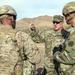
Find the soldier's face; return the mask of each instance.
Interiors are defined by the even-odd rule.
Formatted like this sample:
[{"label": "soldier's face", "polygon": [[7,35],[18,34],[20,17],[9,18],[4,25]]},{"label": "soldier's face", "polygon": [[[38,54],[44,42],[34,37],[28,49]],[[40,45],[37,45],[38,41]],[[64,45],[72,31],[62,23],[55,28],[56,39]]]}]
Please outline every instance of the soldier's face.
[{"label": "soldier's face", "polygon": [[54,28],[54,30],[57,31],[61,30],[63,26],[63,22],[58,22],[60,23],[56,22],[54,24],[53,22]]},{"label": "soldier's face", "polygon": [[75,20],[74,19],[75,14],[74,13],[70,13],[66,15],[65,18],[67,24],[72,25],[73,25]]}]

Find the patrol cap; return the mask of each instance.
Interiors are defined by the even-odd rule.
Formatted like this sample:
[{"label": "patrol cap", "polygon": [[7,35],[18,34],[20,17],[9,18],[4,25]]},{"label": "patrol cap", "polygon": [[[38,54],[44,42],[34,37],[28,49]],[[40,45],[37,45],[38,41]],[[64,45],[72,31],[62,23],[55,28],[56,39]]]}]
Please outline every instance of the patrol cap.
[{"label": "patrol cap", "polygon": [[54,15],[53,18],[53,22],[60,22],[64,21],[64,17],[60,15]]},{"label": "patrol cap", "polygon": [[62,10],[62,14],[65,16],[69,14],[70,13],[75,12],[75,2],[70,2],[68,3],[64,6]]}]

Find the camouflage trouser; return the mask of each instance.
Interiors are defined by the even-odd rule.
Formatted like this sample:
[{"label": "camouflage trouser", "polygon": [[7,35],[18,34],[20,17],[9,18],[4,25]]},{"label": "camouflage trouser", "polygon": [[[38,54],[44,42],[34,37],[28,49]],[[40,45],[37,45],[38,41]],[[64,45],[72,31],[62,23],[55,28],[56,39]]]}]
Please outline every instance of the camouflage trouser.
[{"label": "camouflage trouser", "polygon": [[44,58],[44,64],[46,71],[46,75],[56,75],[56,73],[54,67],[53,61],[50,61],[50,57],[49,59],[46,55]]}]

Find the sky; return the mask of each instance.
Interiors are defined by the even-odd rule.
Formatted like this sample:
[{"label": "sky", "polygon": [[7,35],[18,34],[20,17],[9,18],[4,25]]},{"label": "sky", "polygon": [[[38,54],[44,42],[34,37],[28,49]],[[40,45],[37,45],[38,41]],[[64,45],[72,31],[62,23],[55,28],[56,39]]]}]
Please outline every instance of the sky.
[{"label": "sky", "polygon": [[49,16],[58,15],[62,15],[62,9],[65,4],[72,1],[75,1],[75,0],[1,0],[0,2],[0,6],[5,5],[9,5],[13,7],[16,11],[17,13],[17,20],[19,20],[23,18],[34,18],[40,16],[48,15]]}]

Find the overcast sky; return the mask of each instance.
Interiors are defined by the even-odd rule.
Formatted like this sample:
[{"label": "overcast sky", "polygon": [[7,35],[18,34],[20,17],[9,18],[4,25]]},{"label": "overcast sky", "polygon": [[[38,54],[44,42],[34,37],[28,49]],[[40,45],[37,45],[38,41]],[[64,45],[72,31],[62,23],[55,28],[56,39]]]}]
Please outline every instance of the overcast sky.
[{"label": "overcast sky", "polygon": [[0,3],[0,5],[10,5],[16,10],[18,17],[17,15],[17,20],[19,20],[23,18],[32,18],[45,15],[52,16],[57,14],[61,15],[62,13],[62,9],[65,4],[71,1],[75,1],[75,0],[1,0]]}]

